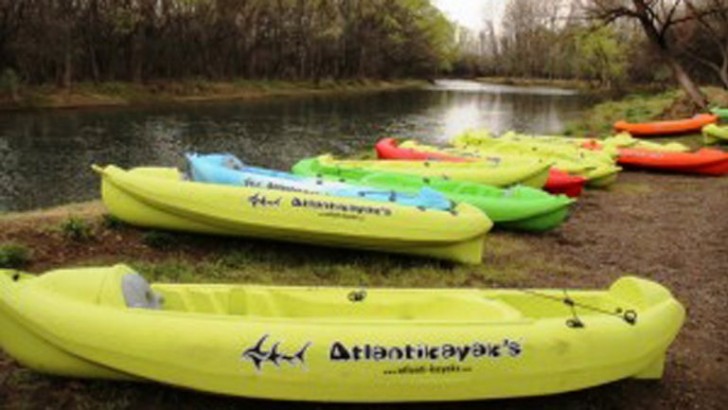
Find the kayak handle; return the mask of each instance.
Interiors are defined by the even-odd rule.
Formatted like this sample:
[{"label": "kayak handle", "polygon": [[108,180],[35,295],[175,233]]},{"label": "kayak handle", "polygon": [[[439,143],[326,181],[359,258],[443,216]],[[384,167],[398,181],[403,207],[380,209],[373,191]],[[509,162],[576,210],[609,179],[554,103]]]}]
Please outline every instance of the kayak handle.
[{"label": "kayak handle", "polygon": [[351,302],[355,303],[364,301],[366,298],[367,294],[366,290],[362,289],[358,289],[360,290],[354,290],[349,293],[347,297]]}]

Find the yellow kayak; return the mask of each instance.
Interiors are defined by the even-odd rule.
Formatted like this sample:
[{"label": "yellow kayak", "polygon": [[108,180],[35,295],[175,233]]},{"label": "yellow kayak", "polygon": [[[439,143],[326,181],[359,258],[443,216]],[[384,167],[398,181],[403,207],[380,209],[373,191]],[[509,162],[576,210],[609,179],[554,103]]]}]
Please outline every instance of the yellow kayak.
[{"label": "yellow kayak", "polygon": [[660,143],[632,137],[630,133],[622,133],[600,140],[594,140],[586,139],[585,143],[589,144],[589,141],[596,141],[606,147],[611,147],[617,150],[620,148],[630,148],[660,152],[688,152],[691,150],[688,146],[678,142]]},{"label": "yellow kayak", "polygon": [[613,158],[609,155],[575,147],[559,146],[550,146],[545,143],[525,143],[525,141],[500,140],[482,132],[467,132],[453,138],[450,142],[456,147],[462,149],[469,149],[484,155],[513,155],[529,158],[539,158],[546,161],[552,161],[556,168],[570,174],[584,176],[587,180],[587,185],[594,187],[605,187],[615,182],[621,167],[615,165]]},{"label": "yellow kayak", "polygon": [[661,152],[686,152],[691,151],[689,147],[683,144],[675,142],[664,143],[660,143],[632,137],[630,133],[620,133],[616,135],[600,139],[594,138],[582,138],[561,136],[541,135],[529,135],[510,132],[498,137],[513,140],[527,141],[559,145],[566,145],[579,148],[604,151],[613,156],[617,156],[619,148],[630,148]]},{"label": "yellow kayak", "polygon": [[[548,155],[578,162],[582,161],[591,162],[589,161],[600,162],[613,165],[618,154],[614,149],[597,151],[585,148],[579,145],[558,143],[548,139],[553,137],[532,136],[509,131],[497,137],[489,137],[495,141],[504,142],[510,141],[517,142],[519,147],[536,151],[541,155],[546,156]],[[479,132],[477,135],[484,135]]]},{"label": "yellow kayak", "polygon": [[459,162],[420,160],[343,160],[335,159],[329,155],[321,155],[316,160],[329,167],[356,168],[392,172],[429,177],[443,177],[454,180],[470,182],[501,187],[517,184],[538,188],[542,188],[548,178],[551,163],[534,159],[518,160],[506,158],[492,157],[476,162]]},{"label": "yellow kayak", "polygon": [[715,124],[710,124],[702,127],[702,132],[704,139],[704,144],[710,144],[723,143],[728,142],[728,126],[719,126]]},{"label": "yellow kayak", "polygon": [[255,398],[333,402],[373,402],[446,401],[542,395],[582,389],[626,378],[658,379],[662,376],[666,351],[684,322],[684,309],[665,288],[653,282],[632,277],[621,278],[604,291],[565,290],[375,289],[295,287],[213,284],[151,284],[126,266],[57,270],[38,276],[0,269],[0,344],[5,352],[34,371],[64,376],[156,382],[206,392]]},{"label": "yellow kayak", "polygon": [[454,204],[451,210],[434,210],[354,198],[334,197],[324,195],[182,181],[179,171],[173,168],[138,168],[128,171],[112,166],[104,168],[94,167],[102,176],[102,198],[111,214],[130,224],[146,227],[202,233],[253,237],[427,256],[474,264],[480,263],[485,235],[492,226],[492,222],[483,212],[468,204]]}]

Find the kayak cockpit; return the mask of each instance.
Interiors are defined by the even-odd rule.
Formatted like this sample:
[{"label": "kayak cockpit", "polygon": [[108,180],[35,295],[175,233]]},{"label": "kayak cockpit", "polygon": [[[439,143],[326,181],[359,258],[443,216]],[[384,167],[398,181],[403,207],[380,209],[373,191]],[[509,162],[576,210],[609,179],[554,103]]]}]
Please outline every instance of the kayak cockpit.
[{"label": "kayak cockpit", "polygon": [[244,316],[252,318],[282,319],[355,321],[447,321],[458,322],[491,321],[498,322],[522,320],[523,316],[518,310],[503,302],[486,297],[482,292],[474,290],[443,291],[439,294],[430,292],[381,289],[369,291],[362,289],[250,286],[222,285],[204,286],[186,285],[154,285],[154,291],[164,298],[163,310],[197,313]]}]

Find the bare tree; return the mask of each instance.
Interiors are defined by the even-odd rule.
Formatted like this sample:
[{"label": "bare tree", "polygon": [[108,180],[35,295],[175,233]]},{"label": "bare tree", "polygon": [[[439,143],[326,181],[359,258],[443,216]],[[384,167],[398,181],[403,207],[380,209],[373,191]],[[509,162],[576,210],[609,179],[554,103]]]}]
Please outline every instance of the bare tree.
[{"label": "bare tree", "polygon": [[695,19],[694,15],[688,12],[683,0],[587,0],[586,9],[590,16],[599,19],[608,24],[618,19],[627,18],[637,19],[651,43],[658,51],[660,56],[671,70],[676,80],[694,103],[701,109],[707,107],[708,101],[677,57],[677,52],[673,38],[673,28],[677,25]]},{"label": "bare tree", "polygon": [[695,25],[699,26],[702,30],[697,30],[699,34],[703,34],[718,52],[721,58],[719,63],[703,56],[702,50],[696,50],[693,44],[697,44],[702,45],[702,42],[692,41],[684,45],[684,49],[692,58],[715,72],[720,79],[724,88],[728,89],[728,0],[705,0],[697,2],[693,0],[685,0],[688,8],[695,21]]}]

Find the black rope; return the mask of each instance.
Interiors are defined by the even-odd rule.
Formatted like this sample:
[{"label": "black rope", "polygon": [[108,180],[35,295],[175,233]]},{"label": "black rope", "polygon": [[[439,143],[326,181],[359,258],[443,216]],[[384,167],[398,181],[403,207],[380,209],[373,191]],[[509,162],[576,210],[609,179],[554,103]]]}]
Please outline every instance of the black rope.
[{"label": "black rope", "polygon": [[638,315],[636,311],[630,309],[624,310],[618,307],[614,312],[579,302],[569,297],[566,289],[563,290],[564,294],[563,298],[542,293],[531,290],[525,289],[521,291],[531,295],[558,302],[563,303],[569,306],[573,317],[566,321],[566,326],[573,328],[583,328],[585,325],[578,316],[576,312],[576,307],[620,318],[628,324],[635,325],[637,321]]},{"label": "black rope", "polygon": [[584,324],[578,316],[576,312],[575,306],[575,302],[569,297],[566,289],[563,289],[564,297],[563,302],[570,307],[571,315],[572,313],[572,318],[566,321],[567,326],[574,328],[582,328],[586,326]]}]

